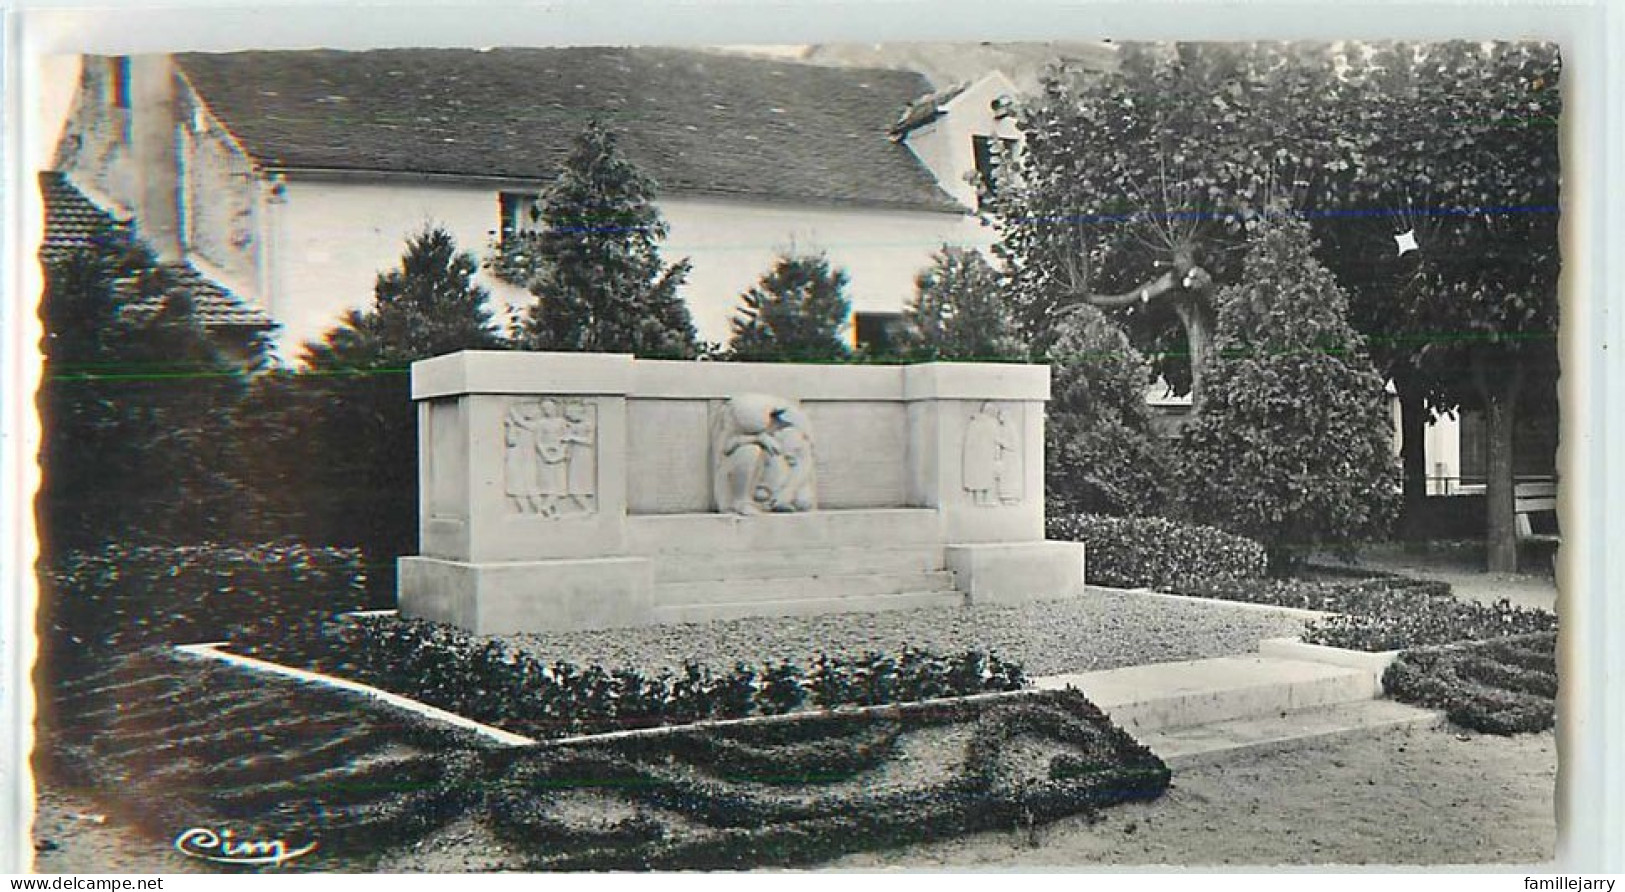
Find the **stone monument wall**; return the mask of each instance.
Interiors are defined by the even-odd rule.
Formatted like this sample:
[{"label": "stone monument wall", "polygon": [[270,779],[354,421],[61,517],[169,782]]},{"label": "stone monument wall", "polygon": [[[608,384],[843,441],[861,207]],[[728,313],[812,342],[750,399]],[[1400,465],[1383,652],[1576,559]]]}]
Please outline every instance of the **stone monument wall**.
[{"label": "stone monument wall", "polygon": [[836,366],[648,361],[621,355],[463,352],[414,364],[412,393],[420,408],[421,555],[401,560],[401,610],[485,633],[610,627],[726,617],[879,609],[1073,594],[1082,588],[1082,545],[1043,541],[1043,419],[1049,384],[1047,366],[930,363],[905,366]]}]

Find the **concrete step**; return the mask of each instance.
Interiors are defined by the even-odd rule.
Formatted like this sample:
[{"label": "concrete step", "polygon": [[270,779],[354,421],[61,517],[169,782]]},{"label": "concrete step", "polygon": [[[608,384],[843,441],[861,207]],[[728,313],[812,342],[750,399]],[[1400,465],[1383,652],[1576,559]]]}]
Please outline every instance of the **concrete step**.
[{"label": "concrete step", "polygon": [[947,570],[893,573],[864,573],[760,579],[737,579],[660,583],[654,586],[654,602],[657,607],[707,604],[746,603],[768,600],[779,601],[830,598],[840,598],[954,590],[954,575]]},{"label": "concrete step", "polygon": [[751,515],[715,514],[632,515],[627,518],[627,545],[630,554],[647,555],[734,553],[767,550],[795,550],[818,547],[868,546],[877,543],[897,545],[940,545],[942,541],[941,518],[935,509],[900,508],[896,509],[840,509],[796,513]]},{"label": "concrete step", "polygon": [[1273,715],[1238,719],[1201,725],[1153,730],[1138,735],[1137,739],[1175,769],[1189,767],[1243,754],[1259,755],[1348,738],[1393,728],[1434,725],[1443,720],[1442,712],[1412,707],[1390,700],[1370,700],[1316,707]]},{"label": "concrete step", "polygon": [[848,546],[815,548],[801,550],[727,551],[703,554],[672,554],[658,556],[654,562],[654,579],[657,584],[726,579],[781,579],[787,577],[812,577],[869,573],[890,573],[940,571],[945,568],[943,548],[935,546],[882,547]]},{"label": "concrete step", "polygon": [[834,613],[957,607],[965,605],[965,596],[961,592],[948,590],[872,595],[748,601],[732,603],[712,603],[658,606],[654,608],[654,620],[663,623],[696,623],[759,616],[807,616]]},{"label": "concrete step", "polygon": [[1380,687],[1367,671],[1318,663],[1253,656],[1244,656],[1144,665],[1095,672],[1038,678],[1034,683],[1041,689],[1076,687],[1124,729],[1137,736],[1146,731],[1276,715],[1295,710],[1373,699],[1380,693]]}]

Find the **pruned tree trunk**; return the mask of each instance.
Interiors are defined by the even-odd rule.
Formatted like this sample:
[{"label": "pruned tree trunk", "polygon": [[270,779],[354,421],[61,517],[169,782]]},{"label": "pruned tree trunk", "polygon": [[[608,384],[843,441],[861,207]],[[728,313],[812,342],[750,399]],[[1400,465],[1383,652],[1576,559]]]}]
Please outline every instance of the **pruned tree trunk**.
[{"label": "pruned tree trunk", "polygon": [[[1100,294],[1076,290],[1076,297],[1093,306],[1108,309],[1165,299],[1169,299],[1185,330],[1190,354],[1192,413],[1199,411],[1201,401],[1203,375],[1212,351],[1214,337],[1214,319],[1211,298],[1212,276],[1195,261],[1196,252],[1194,246],[1183,246],[1175,251],[1170,269],[1132,289],[1118,294]],[[1074,289],[1087,282],[1087,274],[1074,274]]]},{"label": "pruned tree trunk", "polygon": [[1200,412],[1203,389],[1204,374],[1212,354],[1214,338],[1214,318],[1205,295],[1197,292],[1187,292],[1174,300],[1172,305],[1179,317],[1186,332],[1191,364],[1191,394],[1193,415]]},{"label": "pruned tree trunk", "polygon": [[1486,473],[1486,495],[1487,527],[1486,539],[1487,567],[1492,572],[1516,573],[1518,569],[1518,555],[1515,514],[1514,436],[1517,395],[1521,386],[1521,365],[1512,361],[1512,373],[1491,381],[1482,352],[1475,352],[1472,361],[1474,378],[1483,399],[1487,450]]},{"label": "pruned tree trunk", "polygon": [[1428,466],[1425,444],[1427,413],[1424,397],[1407,375],[1401,372],[1394,375],[1393,382],[1397,392],[1400,411],[1402,477],[1403,483],[1404,521],[1406,532],[1413,535],[1423,532],[1418,527],[1427,496]]}]

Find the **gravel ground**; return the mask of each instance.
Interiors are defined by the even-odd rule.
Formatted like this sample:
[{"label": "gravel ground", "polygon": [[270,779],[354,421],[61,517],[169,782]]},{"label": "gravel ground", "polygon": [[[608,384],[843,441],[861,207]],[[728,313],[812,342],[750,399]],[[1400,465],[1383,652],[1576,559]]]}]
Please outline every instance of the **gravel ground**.
[{"label": "gravel ground", "polygon": [[1029,677],[1249,653],[1261,639],[1297,635],[1304,621],[1290,615],[1205,601],[1159,598],[1093,587],[1080,596],[1013,606],[977,606],[794,618],[760,618],[597,632],[512,635],[508,640],[539,658],[615,668],[632,665],[646,672],[680,668],[687,659],[718,669],[787,659],[805,667],[818,653],[860,656],[866,651],[896,652],[905,644],[947,655],[977,648],[1022,665]]}]

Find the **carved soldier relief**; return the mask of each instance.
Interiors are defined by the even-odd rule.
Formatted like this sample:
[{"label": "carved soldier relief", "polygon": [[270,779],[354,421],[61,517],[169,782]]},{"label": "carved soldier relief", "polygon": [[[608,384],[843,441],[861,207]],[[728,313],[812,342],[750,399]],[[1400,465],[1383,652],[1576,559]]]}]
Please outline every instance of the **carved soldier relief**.
[{"label": "carved soldier relief", "polygon": [[712,429],[713,453],[713,486],[717,511],[724,513],[801,512],[813,510],[816,503],[813,441],[809,421],[797,402],[763,394],[746,394],[733,397],[715,410]]},{"label": "carved soldier relief", "polygon": [[992,402],[984,402],[967,422],[962,454],[963,487],[974,505],[989,507],[1019,504],[1023,497],[1021,438],[1019,426],[1006,408]]},{"label": "carved soldier relief", "polygon": [[546,397],[513,401],[504,420],[505,436],[504,470],[505,492],[511,512],[556,517],[596,513],[596,406],[585,400]]}]

